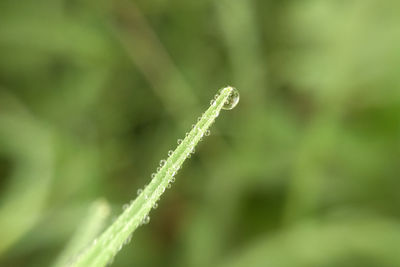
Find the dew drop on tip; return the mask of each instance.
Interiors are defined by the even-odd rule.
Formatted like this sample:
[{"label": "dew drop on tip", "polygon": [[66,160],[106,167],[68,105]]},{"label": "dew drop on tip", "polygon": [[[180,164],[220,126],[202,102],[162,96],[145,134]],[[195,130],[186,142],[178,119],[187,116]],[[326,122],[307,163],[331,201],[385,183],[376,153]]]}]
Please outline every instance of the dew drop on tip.
[{"label": "dew drop on tip", "polygon": [[238,104],[240,97],[239,93],[237,89],[231,86],[232,90],[228,98],[224,104],[222,108],[222,109],[226,110],[230,110],[234,108]]}]

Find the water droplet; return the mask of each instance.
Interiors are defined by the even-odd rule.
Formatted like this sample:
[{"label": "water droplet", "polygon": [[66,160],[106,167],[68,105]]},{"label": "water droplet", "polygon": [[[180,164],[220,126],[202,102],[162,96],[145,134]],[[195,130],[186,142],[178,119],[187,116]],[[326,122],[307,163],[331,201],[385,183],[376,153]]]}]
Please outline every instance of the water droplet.
[{"label": "water droplet", "polygon": [[206,130],[205,132],[205,136],[209,136],[211,132],[209,131],[211,130]]},{"label": "water droplet", "polygon": [[137,195],[139,195],[144,191],[142,189],[138,189],[137,191]]},{"label": "water droplet", "polygon": [[126,210],[129,206],[129,204],[124,204],[122,207],[123,210]]},{"label": "water droplet", "polygon": [[182,139],[178,139],[177,141],[178,145],[182,143]]},{"label": "water droplet", "polygon": [[210,102],[210,105],[214,106],[216,102],[213,98]]},{"label": "water droplet", "polygon": [[160,163],[160,167],[162,167],[166,164],[166,160],[161,160]]},{"label": "water droplet", "polygon": [[168,190],[170,187],[171,189],[171,184],[169,182],[167,185]]},{"label": "water droplet", "polygon": [[151,176],[151,178],[155,178],[156,174],[154,173],[152,173]]},{"label": "water droplet", "polygon": [[229,87],[232,88],[232,91],[228,98],[224,104],[222,108],[222,109],[229,110],[233,109],[238,103],[240,98],[240,97],[239,93],[237,89],[233,87]]},{"label": "water droplet", "polygon": [[170,150],[168,152],[168,156],[172,156],[173,152],[174,151]]},{"label": "water droplet", "polygon": [[173,183],[174,183],[176,179],[174,178],[176,177],[173,177],[169,180]]},{"label": "water droplet", "polygon": [[158,207],[158,203],[154,203],[153,208],[153,209],[157,209]]},{"label": "water droplet", "polygon": [[143,224],[148,224],[150,221],[150,217],[147,215],[143,218],[142,223]]},{"label": "water droplet", "polygon": [[161,187],[157,190],[159,190],[159,195],[162,195],[165,191],[165,187],[161,186],[163,187]]},{"label": "water droplet", "polygon": [[132,239],[132,235],[129,235],[127,239],[125,240],[124,245],[126,245],[130,243]]},{"label": "water droplet", "polygon": [[157,172],[160,172],[161,171],[161,167],[158,167],[157,170]]},{"label": "water droplet", "polygon": [[159,197],[163,194],[162,193],[161,189],[158,189],[157,192],[158,197]]}]

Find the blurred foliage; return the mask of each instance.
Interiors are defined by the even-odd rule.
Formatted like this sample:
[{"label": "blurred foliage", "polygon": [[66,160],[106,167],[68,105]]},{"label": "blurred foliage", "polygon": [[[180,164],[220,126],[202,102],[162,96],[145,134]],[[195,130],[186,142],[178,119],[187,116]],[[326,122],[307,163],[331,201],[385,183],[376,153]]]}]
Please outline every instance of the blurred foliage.
[{"label": "blurred foliage", "polygon": [[400,33],[400,1],[347,0],[306,1],[238,0],[203,1],[187,0],[97,0],[1,0],[0,9],[0,266],[45,266],[54,262],[84,218],[94,200],[102,196],[111,203],[114,216],[120,213],[122,204],[135,197],[136,190],[150,180],[150,174],[190,126],[219,88],[229,83],[241,91],[241,103],[233,111],[225,112],[207,139],[177,177],[177,181],[152,215],[151,223],[135,233],[132,243],[117,256],[113,266],[394,266],[400,266],[400,208],[399,180],[400,138]]}]

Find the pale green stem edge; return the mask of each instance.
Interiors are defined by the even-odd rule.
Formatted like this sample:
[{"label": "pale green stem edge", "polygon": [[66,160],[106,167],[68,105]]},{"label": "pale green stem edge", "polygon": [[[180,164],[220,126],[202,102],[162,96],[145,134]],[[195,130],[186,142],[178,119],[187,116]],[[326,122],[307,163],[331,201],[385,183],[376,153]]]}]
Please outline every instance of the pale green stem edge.
[{"label": "pale green stem edge", "polygon": [[87,217],[83,219],[83,220],[71,239],[53,264],[54,267],[60,267],[64,266],[69,265],[75,261],[75,258],[79,257],[79,253],[83,253],[85,248],[91,245],[91,242],[100,234],[102,230],[104,230],[105,223],[109,216],[110,212],[110,207],[107,201],[103,199],[99,199],[94,202],[90,205],[89,211]]},{"label": "pale green stem edge", "polygon": [[94,240],[92,246],[88,249],[78,259],[72,266],[103,266],[112,261],[115,256],[130,237],[133,232],[141,225],[143,221],[148,215],[154,205],[162,195],[176,173],[181,167],[186,158],[193,152],[195,147],[206,133],[215,120],[218,116],[220,111],[229,97],[233,90],[232,86],[222,89],[217,97],[199,119],[197,123],[178,146],[172,154],[139,196],[130,204],[111,226],[98,238]]}]

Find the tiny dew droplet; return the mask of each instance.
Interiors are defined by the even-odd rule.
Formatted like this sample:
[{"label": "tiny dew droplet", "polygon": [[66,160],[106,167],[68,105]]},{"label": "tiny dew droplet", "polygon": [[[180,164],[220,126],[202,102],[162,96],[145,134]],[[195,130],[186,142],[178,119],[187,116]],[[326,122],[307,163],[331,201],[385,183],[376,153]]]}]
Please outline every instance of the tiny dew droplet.
[{"label": "tiny dew droplet", "polygon": [[170,150],[168,152],[168,156],[172,156],[173,152],[174,151]]},{"label": "tiny dew droplet", "polygon": [[211,132],[209,131],[211,130],[206,130],[205,132],[205,136],[209,136]]},{"label": "tiny dew droplet", "polygon": [[154,203],[153,208],[153,209],[157,209],[158,205],[158,203]]},{"label": "tiny dew droplet", "polygon": [[166,160],[161,160],[160,163],[160,167],[164,166],[166,164]]},{"label": "tiny dew droplet", "polygon": [[230,110],[232,109],[238,104],[240,97],[239,93],[237,89],[233,87],[230,87],[232,90],[228,98],[224,104],[222,108],[222,109],[226,110]]},{"label": "tiny dew droplet", "polygon": [[144,191],[142,189],[138,189],[137,191],[137,195],[139,195]]},{"label": "tiny dew droplet", "polygon": [[178,139],[177,141],[178,145],[182,143],[182,139]]},{"label": "tiny dew droplet", "polygon": [[150,218],[148,215],[144,217],[142,223],[144,224],[148,224],[150,222]]},{"label": "tiny dew droplet", "polygon": [[170,187],[171,189],[171,184],[169,182],[167,185],[168,190]]},{"label": "tiny dew droplet", "polygon": [[152,173],[151,176],[151,178],[155,178],[156,174],[154,173]]},{"label": "tiny dew droplet", "polygon": [[132,235],[129,235],[127,239],[124,241],[124,245],[126,245],[130,243],[132,238]]}]

